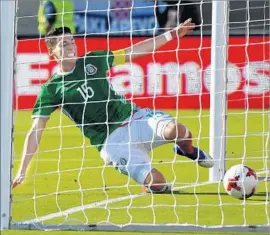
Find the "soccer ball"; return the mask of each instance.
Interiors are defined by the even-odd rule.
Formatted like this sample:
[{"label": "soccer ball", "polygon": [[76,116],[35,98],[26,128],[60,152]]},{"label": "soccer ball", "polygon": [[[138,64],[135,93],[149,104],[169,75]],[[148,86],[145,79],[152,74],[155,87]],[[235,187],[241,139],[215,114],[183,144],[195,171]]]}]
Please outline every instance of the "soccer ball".
[{"label": "soccer ball", "polygon": [[223,180],[224,187],[227,193],[233,197],[239,199],[246,199],[250,197],[256,192],[256,188],[258,181],[258,179],[255,171],[249,167],[244,165],[239,164],[241,165],[236,165],[232,167],[226,172],[224,177]]}]

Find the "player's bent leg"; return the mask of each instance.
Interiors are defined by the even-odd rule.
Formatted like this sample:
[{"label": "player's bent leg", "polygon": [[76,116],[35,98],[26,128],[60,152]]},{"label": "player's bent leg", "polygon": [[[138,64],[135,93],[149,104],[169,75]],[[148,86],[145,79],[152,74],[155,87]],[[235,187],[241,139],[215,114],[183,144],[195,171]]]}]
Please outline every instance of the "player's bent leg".
[{"label": "player's bent leg", "polygon": [[138,162],[144,158],[145,157],[137,155],[136,160],[132,160],[128,163],[123,161],[123,157],[120,161],[120,165],[119,163],[116,164],[116,168],[119,172],[128,176],[137,182],[141,185],[144,192],[151,193],[163,193],[171,191],[171,184],[168,183],[165,179],[163,175],[156,169],[151,166],[150,162]]},{"label": "player's bent leg", "polygon": [[164,138],[167,140],[176,140],[176,143],[174,147],[174,151],[179,155],[185,156],[195,161],[198,161],[198,164],[203,167],[208,168],[209,168],[213,167],[214,163],[214,162],[211,156],[202,150],[197,148],[192,145],[192,135],[190,131],[189,131],[187,127],[180,123],[170,122],[164,129]]},{"label": "player's bent leg", "polygon": [[166,181],[162,173],[157,170],[158,169],[153,168],[148,174],[145,179],[143,189],[143,191],[150,193],[161,193],[170,192],[171,190],[171,184]]},{"label": "player's bent leg", "polygon": [[[116,135],[116,133],[108,138],[107,142],[104,146],[101,151],[101,156],[106,163],[114,166],[115,169],[122,174],[126,175],[134,180],[142,186],[146,186],[144,188],[146,192],[159,193],[167,191],[171,188],[161,173],[157,170],[152,167],[150,159],[147,150],[136,144],[122,144],[118,146],[114,144]],[[118,129],[122,137],[124,137],[125,132],[123,127],[123,129]]]}]

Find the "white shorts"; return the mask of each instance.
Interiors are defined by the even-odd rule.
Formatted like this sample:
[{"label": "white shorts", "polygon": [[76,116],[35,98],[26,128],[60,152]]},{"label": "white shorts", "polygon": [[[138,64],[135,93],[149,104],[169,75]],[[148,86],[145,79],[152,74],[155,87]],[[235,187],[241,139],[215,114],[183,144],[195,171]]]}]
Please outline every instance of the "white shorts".
[{"label": "white shorts", "polygon": [[164,128],[171,122],[175,122],[175,119],[168,114],[161,111],[148,109],[139,109],[134,115],[127,120],[109,136],[108,136],[100,153],[102,158],[106,164],[112,164],[120,172],[127,175],[139,183],[143,185],[146,177],[152,168],[151,162],[148,154],[152,149],[169,142],[164,139]]}]

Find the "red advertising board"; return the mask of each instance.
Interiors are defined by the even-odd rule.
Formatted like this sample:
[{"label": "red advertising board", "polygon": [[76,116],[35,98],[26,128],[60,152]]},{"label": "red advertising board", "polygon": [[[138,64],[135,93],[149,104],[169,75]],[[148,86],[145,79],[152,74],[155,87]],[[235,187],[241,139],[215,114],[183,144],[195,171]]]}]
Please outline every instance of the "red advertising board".
[{"label": "red advertising board", "polygon": [[[129,97],[138,105],[144,107],[154,107],[160,109],[166,109],[185,108],[190,109],[205,108],[209,108],[210,104],[210,100],[209,89],[210,89],[211,41],[211,37],[186,37],[177,42],[177,40],[168,43],[153,53],[139,58],[128,64],[117,66],[111,69],[110,74],[111,82],[116,91]],[[228,104],[228,108],[269,108],[270,82],[270,37],[255,36],[250,38],[240,37],[231,37],[229,41],[229,61],[227,74]],[[40,90],[40,85],[48,80],[52,74],[56,71],[57,66],[54,60],[48,56],[45,44],[43,40],[34,39],[18,40],[16,63],[16,84],[15,88],[16,108],[21,109],[31,109]],[[96,50],[114,50],[127,47],[146,38],[134,38],[131,43],[130,38],[76,38],[79,54],[83,56],[86,52]]]}]

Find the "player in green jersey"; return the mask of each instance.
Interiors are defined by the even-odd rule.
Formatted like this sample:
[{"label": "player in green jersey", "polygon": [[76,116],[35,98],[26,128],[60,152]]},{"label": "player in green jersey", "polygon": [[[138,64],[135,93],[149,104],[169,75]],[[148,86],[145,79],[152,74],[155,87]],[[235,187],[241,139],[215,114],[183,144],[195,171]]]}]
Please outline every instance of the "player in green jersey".
[{"label": "player in green jersey", "polygon": [[115,65],[127,63],[136,58],[150,53],[176,37],[181,38],[193,30],[194,25],[190,19],[174,29],[156,37],[142,41],[130,47],[116,51],[93,51],[80,58],[77,55],[76,44],[69,28],[65,27],[57,28],[49,32],[46,36],[46,42],[49,54],[55,58],[60,68],[47,83],[43,85],[33,110],[33,124],[26,137],[21,165],[17,175],[13,181],[13,189],[24,180],[27,168],[33,155],[36,151],[47,122],[53,111],[59,109],[75,122],[84,134],[98,150],[106,164],[111,164],[120,172],[127,175],[142,185],[147,192],[163,192],[171,190],[171,186],[160,172],[152,166],[148,154],[155,147],[169,143],[175,143],[174,150],[177,154],[187,157],[197,162],[201,167],[213,167],[213,159],[205,152],[193,146],[191,132],[184,124],[177,123],[175,119],[168,114],[158,110],[141,109],[115,92],[106,78],[106,74],[109,68]]}]

